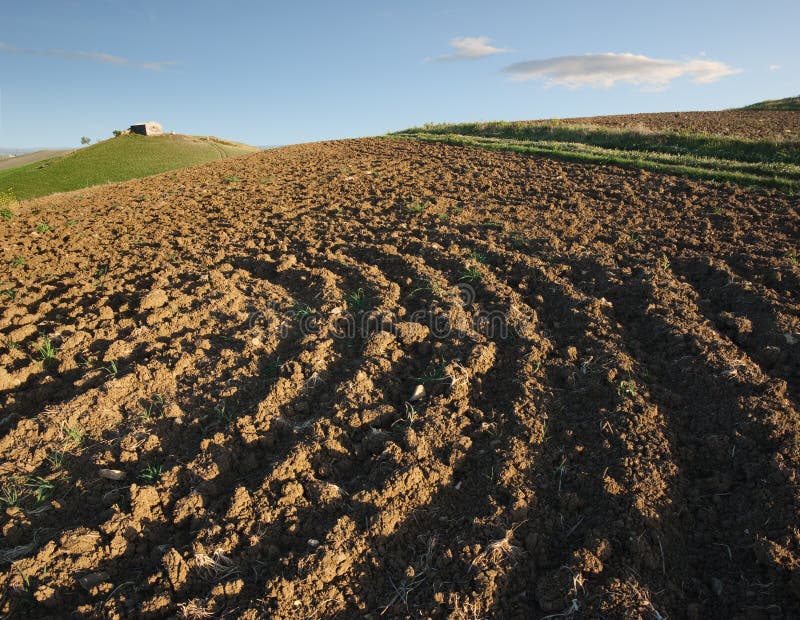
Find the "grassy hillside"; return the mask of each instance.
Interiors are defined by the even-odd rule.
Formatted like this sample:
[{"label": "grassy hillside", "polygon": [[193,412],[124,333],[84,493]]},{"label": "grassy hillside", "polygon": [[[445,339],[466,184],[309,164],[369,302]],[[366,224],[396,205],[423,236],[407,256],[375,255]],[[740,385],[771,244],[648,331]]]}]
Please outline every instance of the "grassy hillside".
[{"label": "grassy hillside", "polygon": [[151,136],[123,135],[73,152],[67,155],[53,158],[6,170],[0,170],[0,192],[11,190],[18,199],[26,199],[58,192],[68,191],[104,183],[132,179],[257,151],[257,148],[216,138],[175,135]]},{"label": "grassy hillside", "polygon": [[544,122],[497,122],[427,125],[395,133],[391,136],[540,155],[577,162],[620,165],[699,178],[757,186],[775,187],[793,193],[800,190],[800,145],[796,142],[778,142],[708,134],[606,127],[602,126],[566,124],[556,120]]},{"label": "grassy hillside", "polygon": [[796,96],[775,100],[768,100],[749,105],[740,109],[744,110],[766,110],[789,111],[800,111],[800,96]]}]

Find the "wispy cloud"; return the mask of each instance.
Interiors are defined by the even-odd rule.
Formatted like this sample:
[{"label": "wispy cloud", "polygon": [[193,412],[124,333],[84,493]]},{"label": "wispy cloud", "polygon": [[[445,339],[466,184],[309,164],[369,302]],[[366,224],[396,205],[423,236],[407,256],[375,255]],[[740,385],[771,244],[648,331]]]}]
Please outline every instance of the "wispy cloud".
[{"label": "wispy cloud", "polygon": [[780,65],[776,64],[773,64],[769,65],[769,70],[772,71],[776,71],[780,69]]},{"label": "wispy cloud", "polygon": [[627,53],[602,53],[556,57],[515,63],[502,69],[515,80],[543,79],[547,85],[560,85],[572,88],[587,86],[608,88],[617,83],[628,83],[658,90],[666,88],[671,81],[684,76],[690,77],[695,83],[706,84],[741,71],[721,62],[704,59],[693,59],[682,61],[665,60]]},{"label": "wispy cloud", "polygon": [[100,52],[68,51],[64,50],[45,50],[15,47],[2,42],[0,42],[0,52],[16,54],[50,57],[59,57],[70,60],[77,60],[90,61],[102,63],[136,68],[153,71],[161,71],[168,66],[175,64],[174,61],[137,62],[122,57]]},{"label": "wispy cloud", "polygon": [[453,39],[450,44],[454,49],[452,53],[426,60],[428,61],[441,62],[476,59],[487,56],[509,52],[510,50],[502,48],[498,48],[490,45],[488,37],[463,37]]}]

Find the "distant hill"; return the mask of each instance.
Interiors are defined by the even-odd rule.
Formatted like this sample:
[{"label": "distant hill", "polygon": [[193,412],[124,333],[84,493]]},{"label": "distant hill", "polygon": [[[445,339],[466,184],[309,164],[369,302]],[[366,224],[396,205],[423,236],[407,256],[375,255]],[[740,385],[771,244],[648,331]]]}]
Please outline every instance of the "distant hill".
[{"label": "distant hill", "polygon": [[74,149],[53,150],[47,149],[42,149],[19,155],[0,155],[0,170],[6,170],[18,167],[48,159],[65,155]]},{"label": "distant hill", "polygon": [[40,147],[28,147],[24,148],[14,147],[0,146],[0,157],[6,157],[10,155],[18,156],[44,150],[60,150],[62,151],[73,150],[68,148]]},{"label": "distant hill", "polygon": [[797,96],[780,99],[763,101],[740,108],[742,110],[765,110],[788,111],[800,111],[800,96]]},{"label": "distant hill", "polygon": [[166,134],[161,136],[123,135],[62,155],[7,169],[0,168],[0,192],[11,190],[18,199],[27,199],[58,192],[69,191],[95,185],[143,177],[163,172],[259,151],[256,147],[209,137]]}]

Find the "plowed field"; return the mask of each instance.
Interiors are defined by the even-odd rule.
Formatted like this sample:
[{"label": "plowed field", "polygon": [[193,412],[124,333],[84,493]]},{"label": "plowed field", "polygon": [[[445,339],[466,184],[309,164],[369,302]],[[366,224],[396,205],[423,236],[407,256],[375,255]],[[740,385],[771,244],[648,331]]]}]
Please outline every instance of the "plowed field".
[{"label": "plowed field", "polygon": [[724,111],[651,113],[614,115],[565,119],[561,122],[572,124],[585,124],[630,129],[641,129],[655,131],[668,131],[720,135],[758,140],[790,141],[797,142],[800,138],[800,114],[794,111],[736,110]]},{"label": "plowed field", "polygon": [[0,224],[0,503],[0,611],[10,618],[580,618],[788,618],[800,616],[800,294],[798,198],[606,166],[589,166],[462,147],[395,140],[365,139],[288,147],[145,179],[26,202]]}]

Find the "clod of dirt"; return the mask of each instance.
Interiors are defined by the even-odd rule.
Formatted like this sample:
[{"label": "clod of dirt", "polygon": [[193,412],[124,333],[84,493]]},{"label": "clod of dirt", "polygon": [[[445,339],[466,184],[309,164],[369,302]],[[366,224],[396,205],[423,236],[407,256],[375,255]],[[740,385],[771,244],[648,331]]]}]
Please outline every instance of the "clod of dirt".
[{"label": "clod of dirt", "polygon": [[368,357],[381,357],[385,352],[395,341],[395,336],[388,332],[384,331],[378,331],[370,336],[364,350],[364,355]]},{"label": "clod of dirt", "polygon": [[603,570],[603,562],[596,554],[586,549],[577,550],[573,555],[573,564],[581,573],[596,574],[600,574]]},{"label": "clod of dirt", "polygon": [[296,256],[292,254],[289,254],[282,257],[278,263],[275,271],[282,272],[286,271],[292,267],[297,264],[297,260]]},{"label": "clod of dirt", "polygon": [[304,488],[299,482],[288,482],[283,486],[282,493],[282,497],[278,500],[278,504],[282,506],[292,505],[304,496]]},{"label": "clod of dirt", "polygon": [[312,480],[307,483],[306,490],[313,501],[323,506],[340,501],[346,496],[342,488],[329,482]]},{"label": "clod of dirt", "polygon": [[78,528],[61,536],[60,541],[60,545],[63,552],[69,554],[78,556],[91,553],[95,550],[101,537],[99,532],[85,528]]},{"label": "clod of dirt", "polygon": [[98,572],[94,572],[83,576],[77,579],[79,583],[85,590],[92,590],[96,586],[108,580],[110,576],[107,572],[103,571]]},{"label": "clod of dirt", "polygon": [[134,521],[140,522],[144,520],[153,520],[160,515],[160,502],[157,490],[152,486],[139,486],[134,483],[131,487],[131,501],[132,513]]},{"label": "clod of dirt", "polygon": [[163,556],[162,561],[173,589],[177,594],[184,590],[189,579],[190,569],[188,564],[176,549],[171,548]]},{"label": "clod of dirt", "polygon": [[168,301],[168,294],[162,289],[154,289],[142,298],[140,305],[140,309],[145,310],[156,309],[165,305]]},{"label": "clod of dirt", "polygon": [[397,338],[403,345],[407,346],[422,342],[429,336],[430,332],[428,327],[419,323],[409,322],[399,322],[396,326],[396,332]]},{"label": "clod of dirt", "polygon": [[495,362],[497,348],[494,342],[491,342],[486,345],[479,345],[474,348],[467,361],[467,365],[470,372],[474,375],[481,375],[485,373],[492,367]]}]

